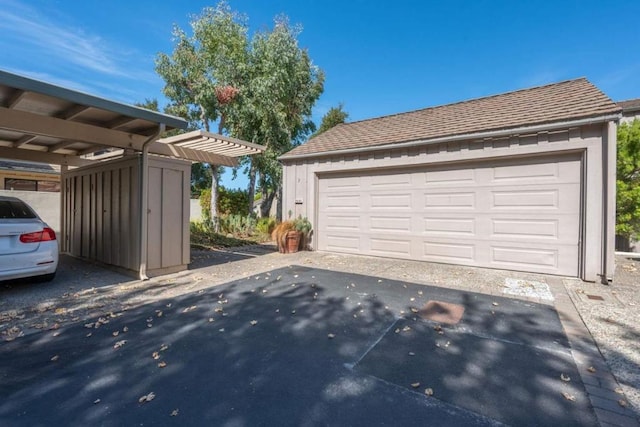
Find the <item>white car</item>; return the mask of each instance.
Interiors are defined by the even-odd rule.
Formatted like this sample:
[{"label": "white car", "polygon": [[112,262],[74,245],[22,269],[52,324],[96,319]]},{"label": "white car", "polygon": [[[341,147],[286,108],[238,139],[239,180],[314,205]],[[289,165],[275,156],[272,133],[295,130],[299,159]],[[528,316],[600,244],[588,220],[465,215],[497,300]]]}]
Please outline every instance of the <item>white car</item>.
[{"label": "white car", "polygon": [[20,199],[13,197],[0,196],[0,280],[8,280],[33,277],[39,280],[48,281],[52,280],[55,276],[58,265],[59,255],[59,250],[55,232],[38,216],[32,208]]}]

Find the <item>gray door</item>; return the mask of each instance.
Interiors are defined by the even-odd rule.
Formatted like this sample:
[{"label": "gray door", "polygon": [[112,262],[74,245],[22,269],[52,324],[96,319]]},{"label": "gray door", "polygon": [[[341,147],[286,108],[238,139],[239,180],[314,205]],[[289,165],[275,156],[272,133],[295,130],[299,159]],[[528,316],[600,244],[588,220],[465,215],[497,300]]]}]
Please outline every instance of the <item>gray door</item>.
[{"label": "gray door", "polygon": [[384,170],[325,176],[319,178],[318,250],[439,262],[573,276],[578,276],[581,185],[581,160],[578,154],[519,159],[500,160],[432,166],[408,170]]}]

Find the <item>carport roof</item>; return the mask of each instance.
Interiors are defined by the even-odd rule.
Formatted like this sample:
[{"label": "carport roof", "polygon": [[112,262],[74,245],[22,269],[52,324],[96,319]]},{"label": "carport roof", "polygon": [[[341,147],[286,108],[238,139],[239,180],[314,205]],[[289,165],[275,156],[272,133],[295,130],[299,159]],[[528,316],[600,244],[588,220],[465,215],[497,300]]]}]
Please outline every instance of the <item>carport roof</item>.
[{"label": "carport roof", "polygon": [[284,159],[335,153],[351,150],[374,148],[382,146],[392,148],[394,144],[435,140],[455,136],[488,134],[502,130],[517,129],[552,123],[562,123],[582,119],[597,118],[619,114],[622,109],[585,78],[566,81],[487,97],[350,123],[340,124],[290,151],[280,158]]},{"label": "carport roof", "polygon": [[[0,70],[0,157],[44,163],[80,166],[95,162],[85,156],[107,149],[115,148],[140,150],[147,141],[156,139],[162,127],[167,130],[187,128],[188,123],[180,118],[113,101]],[[236,166],[238,155],[253,154],[263,151],[261,146],[209,133],[209,138],[197,147],[178,142],[182,136],[177,136],[171,144],[161,141],[150,143],[150,153],[227,166]],[[247,148],[231,152],[221,147],[224,143]],[[205,143],[215,139],[215,143]]]}]

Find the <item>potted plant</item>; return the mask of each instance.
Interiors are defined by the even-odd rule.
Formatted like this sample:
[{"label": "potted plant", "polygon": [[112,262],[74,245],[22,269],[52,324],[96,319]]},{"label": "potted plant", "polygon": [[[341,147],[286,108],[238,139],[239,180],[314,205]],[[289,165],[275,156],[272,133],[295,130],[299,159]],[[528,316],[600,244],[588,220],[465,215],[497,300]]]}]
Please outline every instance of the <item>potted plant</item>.
[{"label": "potted plant", "polygon": [[312,226],[310,222],[307,217],[299,216],[294,222],[294,226],[296,231],[300,232],[300,239],[298,249],[301,250],[307,250],[311,235],[312,231]]},{"label": "potted plant", "polygon": [[285,221],[276,226],[272,234],[272,238],[276,243],[280,252],[283,253],[293,253],[298,251],[307,249],[308,244],[312,230],[311,222],[305,217],[299,216],[297,219]]}]

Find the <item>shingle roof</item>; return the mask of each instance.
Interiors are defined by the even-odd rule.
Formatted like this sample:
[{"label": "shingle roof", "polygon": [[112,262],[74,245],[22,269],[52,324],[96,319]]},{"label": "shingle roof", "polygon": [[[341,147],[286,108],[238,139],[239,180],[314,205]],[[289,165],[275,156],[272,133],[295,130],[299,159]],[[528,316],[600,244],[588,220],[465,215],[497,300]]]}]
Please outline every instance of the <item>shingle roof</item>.
[{"label": "shingle roof", "polygon": [[282,157],[312,154],[348,149],[371,147],[375,146],[491,131],[602,116],[621,112],[621,108],[585,78],[572,80],[481,98],[350,123],[340,124],[290,151]]},{"label": "shingle roof", "polygon": [[636,99],[632,99],[623,101],[616,102],[622,108],[623,112],[640,110],[640,98]]}]

